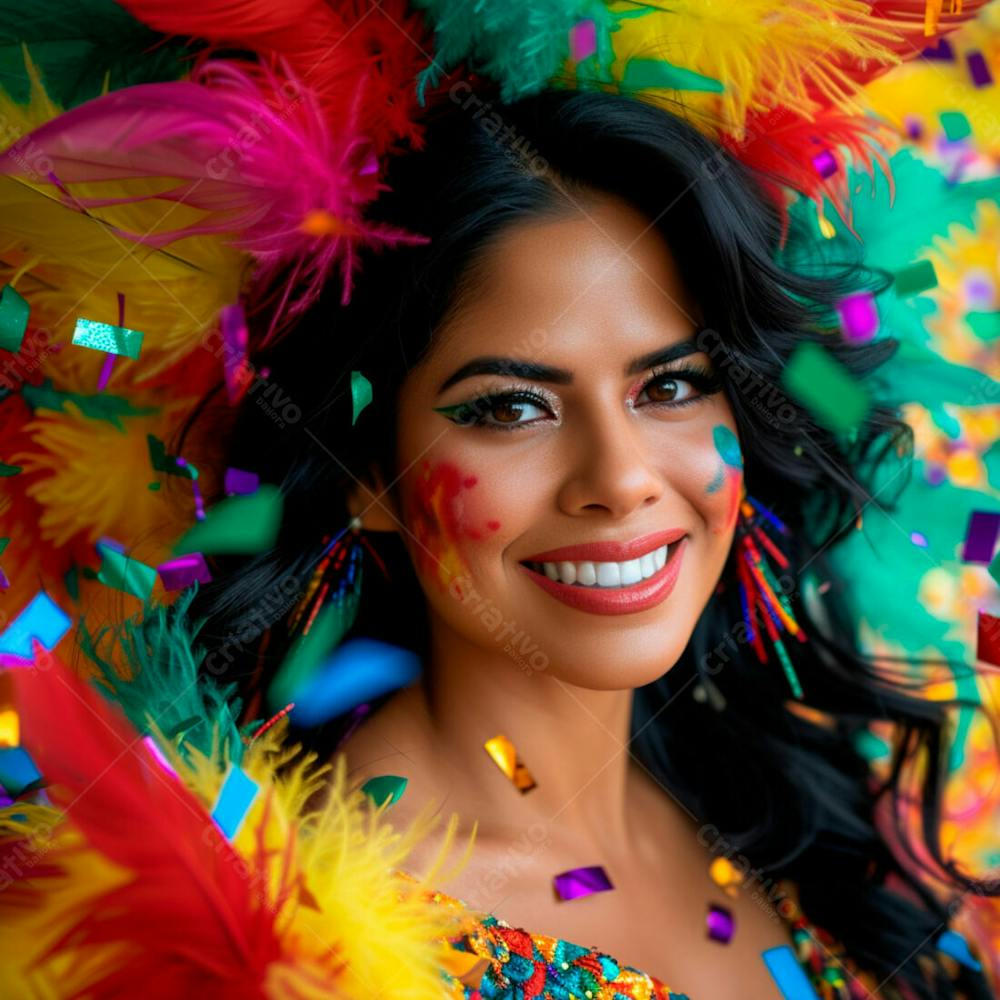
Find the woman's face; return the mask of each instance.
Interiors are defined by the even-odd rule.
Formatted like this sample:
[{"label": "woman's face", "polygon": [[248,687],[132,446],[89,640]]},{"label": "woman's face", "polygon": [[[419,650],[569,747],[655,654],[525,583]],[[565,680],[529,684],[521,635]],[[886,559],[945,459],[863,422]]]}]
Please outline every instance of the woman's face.
[{"label": "woman's face", "polygon": [[719,579],[733,536],[742,479],[742,465],[731,408],[717,384],[711,358],[695,343],[700,328],[697,307],[686,292],[667,244],[645,217],[615,198],[589,201],[586,213],[513,227],[494,245],[459,315],[439,331],[428,355],[400,387],[397,501],[404,538],[429,603],[436,643],[449,638],[495,656],[499,648],[524,670],[542,670],[564,681],[592,689],[632,688],[648,683],[676,663]]}]

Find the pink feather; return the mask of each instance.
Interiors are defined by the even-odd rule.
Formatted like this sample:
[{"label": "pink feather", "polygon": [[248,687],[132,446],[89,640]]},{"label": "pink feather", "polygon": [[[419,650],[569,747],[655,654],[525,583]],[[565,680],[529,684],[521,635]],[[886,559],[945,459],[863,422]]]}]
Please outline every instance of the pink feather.
[{"label": "pink feather", "polygon": [[[335,135],[329,128],[314,93],[300,81],[257,66],[214,59],[204,64],[190,81],[136,85],[98,98],[66,112],[35,130],[29,138],[40,152],[34,163],[46,157],[53,163],[47,180],[61,189],[67,203],[81,210],[151,200],[163,202],[163,215],[151,231],[140,233],[117,229],[121,236],[159,249],[188,236],[219,235],[253,255],[259,264],[258,279],[265,283],[281,275],[290,314],[300,311],[316,298],[331,273],[340,269],[343,302],[349,301],[358,247],[425,242],[424,238],[381,223],[367,223],[363,210],[386,187],[378,180],[378,167],[371,141],[356,128],[357,115],[353,111]],[[72,185],[163,178],[162,189],[112,197],[77,196]],[[204,213],[197,221],[172,228],[170,203],[184,204]],[[26,168],[12,156],[0,158],[0,174],[21,175]],[[364,80],[355,83],[355,112],[361,99]],[[282,318],[278,309],[271,328]]]}]

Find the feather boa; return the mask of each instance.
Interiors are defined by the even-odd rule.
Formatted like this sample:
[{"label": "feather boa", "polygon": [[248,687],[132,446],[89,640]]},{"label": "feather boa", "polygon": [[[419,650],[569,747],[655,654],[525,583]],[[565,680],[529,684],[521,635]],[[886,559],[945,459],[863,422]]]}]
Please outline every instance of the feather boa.
[{"label": "feather boa", "polygon": [[[51,806],[21,802],[0,811],[0,869],[10,883],[0,895],[0,920],[4,927],[0,974],[6,984],[31,984],[51,997],[132,997],[138,989],[153,1000],[193,995],[364,1000],[376,995],[422,1000],[444,996],[446,975],[458,972],[467,960],[447,943],[471,929],[475,915],[437,906],[420,881],[394,872],[435,821],[426,813],[404,834],[394,831],[365,796],[347,786],[345,761],[322,766],[282,745],[278,725],[247,745],[239,765],[261,789],[231,843],[209,817],[227,769],[234,761],[230,705],[194,681],[195,659],[171,646],[172,668],[148,657],[138,668],[128,714],[145,719],[139,730],[111,703],[50,655],[38,658],[35,668],[13,671],[12,681],[27,747],[46,779]],[[134,639],[192,640],[180,616],[154,618]],[[186,731],[168,738],[157,723],[193,709],[197,715]],[[453,816],[437,863],[425,879],[437,878],[457,828]],[[141,731],[151,731],[173,770],[165,769]],[[168,684],[182,705],[165,704]]]}]

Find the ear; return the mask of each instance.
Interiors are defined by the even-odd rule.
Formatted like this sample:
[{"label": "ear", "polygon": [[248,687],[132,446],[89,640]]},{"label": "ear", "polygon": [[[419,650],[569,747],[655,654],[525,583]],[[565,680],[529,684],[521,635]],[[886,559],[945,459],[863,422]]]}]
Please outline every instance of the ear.
[{"label": "ear", "polygon": [[369,474],[364,479],[353,484],[347,495],[347,508],[350,515],[361,519],[362,528],[369,531],[398,532],[402,527],[402,520],[395,496],[387,490],[380,472],[373,464],[369,469]]}]

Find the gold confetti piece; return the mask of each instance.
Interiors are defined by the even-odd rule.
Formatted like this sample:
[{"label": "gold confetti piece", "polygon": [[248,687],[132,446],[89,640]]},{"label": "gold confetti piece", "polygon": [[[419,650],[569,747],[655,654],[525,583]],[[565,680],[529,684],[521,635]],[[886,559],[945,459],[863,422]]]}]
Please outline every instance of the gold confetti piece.
[{"label": "gold confetti piece", "polygon": [[726,894],[732,897],[736,897],[738,888],[742,883],[742,876],[736,867],[726,857],[718,857],[711,862],[709,869],[709,874],[713,881],[724,890]]},{"label": "gold confetti piece", "polygon": [[0,711],[0,747],[14,747],[18,746],[20,742],[19,723],[19,718],[15,710],[11,709]]},{"label": "gold confetti piece", "polygon": [[515,747],[505,735],[499,734],[485,742],[484,747],[500,769],[523,794],[536,787],[536,783],[523,763],[518,759]]}]

